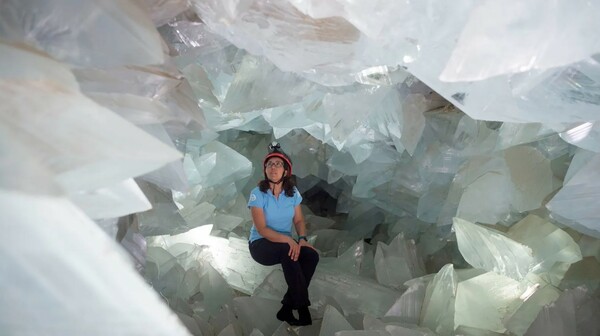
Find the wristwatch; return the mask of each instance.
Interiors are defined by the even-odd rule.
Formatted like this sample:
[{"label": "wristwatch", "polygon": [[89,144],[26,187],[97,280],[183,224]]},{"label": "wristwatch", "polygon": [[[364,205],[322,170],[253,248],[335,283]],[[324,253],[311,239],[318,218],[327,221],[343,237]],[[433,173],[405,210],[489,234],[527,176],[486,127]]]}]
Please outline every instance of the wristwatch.
[{"label": "wristwatch", "polygon": [[306,241],[308,241],[306,236],[299,236],[298,238],[298,242],[302,239]]}]

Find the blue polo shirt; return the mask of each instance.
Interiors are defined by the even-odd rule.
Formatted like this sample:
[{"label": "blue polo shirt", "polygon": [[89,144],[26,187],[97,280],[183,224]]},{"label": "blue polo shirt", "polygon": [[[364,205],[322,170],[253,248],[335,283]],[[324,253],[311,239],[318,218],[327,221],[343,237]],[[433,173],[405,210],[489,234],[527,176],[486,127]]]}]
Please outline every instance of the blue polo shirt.
[{"label": "blue polo shirt", "polygon": [[[294,193],[293,197],[287,197],[283,191],[277,200],[270,189],[265,193],[261,192],[259,188],[255,187],[251,192],[249,197],[248,208],[255,207],[263,209],[264,214],[267,227],[279,233],[291,236],[294,212],[295,207],[301,203],[302,199],[299,191],[294,186]],[[251,229],[249,241],[251,242],[258,239],[263,238],[256,229],[254,224]]]}]

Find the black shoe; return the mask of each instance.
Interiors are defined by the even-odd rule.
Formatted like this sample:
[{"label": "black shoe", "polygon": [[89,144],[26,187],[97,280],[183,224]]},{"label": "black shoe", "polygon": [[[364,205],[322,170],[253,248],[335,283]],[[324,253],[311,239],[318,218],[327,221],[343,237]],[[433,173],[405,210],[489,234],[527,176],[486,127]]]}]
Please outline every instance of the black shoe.
[{"label": "black shoe", "polygon": [[276,316],[278,320],[285,322],[293,326],[295,326],[299,325],[299,321],[295,318],[293,314],[292,307],[287,305],[283,305],[281,309],[277,312]]},{"label": "black shoe", "polygon": [[312,319],[308,306],[306,306],[298,309],[299,316],[298,323],[301,326],[312,325]]}]

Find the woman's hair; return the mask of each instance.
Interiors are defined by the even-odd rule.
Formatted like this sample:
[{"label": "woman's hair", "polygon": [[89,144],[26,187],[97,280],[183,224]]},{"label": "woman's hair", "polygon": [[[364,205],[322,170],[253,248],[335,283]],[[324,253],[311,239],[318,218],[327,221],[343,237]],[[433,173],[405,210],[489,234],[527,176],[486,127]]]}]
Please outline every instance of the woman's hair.
[{"label": "woman's hair", "polygon": [[[285,176],[284,178],[283,176],[282,187],[285,195],[289,197],[294,197],[295,177],[293,176]],[[268,179],[264,179],[258,183],[258,188],[259,186],[260,191],[266,193],[270,188],[269,182]]]}]

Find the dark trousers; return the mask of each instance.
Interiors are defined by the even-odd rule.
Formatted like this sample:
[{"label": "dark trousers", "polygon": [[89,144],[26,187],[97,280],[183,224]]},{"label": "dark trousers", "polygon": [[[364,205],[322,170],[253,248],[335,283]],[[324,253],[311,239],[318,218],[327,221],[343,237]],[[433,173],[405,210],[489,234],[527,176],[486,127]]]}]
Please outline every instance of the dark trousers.
[{"label": "dark trousers", "polygon": [[309,306],[308,287],[314,273],[319,260],[319,256],[317,252],[311,248],[307,247],[302,247],[297,261],[293,261],[288,254],[290,247],[288,243],[275,243],[263,238],[254,241],[249,244],[250,253],[253,259],[259,263],[266,266],[271,266],[277,264],[281,264],[288,289],[281,303],[290,306],[294,309]]}]

